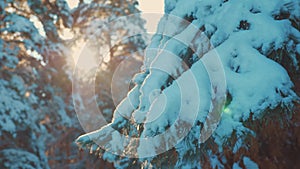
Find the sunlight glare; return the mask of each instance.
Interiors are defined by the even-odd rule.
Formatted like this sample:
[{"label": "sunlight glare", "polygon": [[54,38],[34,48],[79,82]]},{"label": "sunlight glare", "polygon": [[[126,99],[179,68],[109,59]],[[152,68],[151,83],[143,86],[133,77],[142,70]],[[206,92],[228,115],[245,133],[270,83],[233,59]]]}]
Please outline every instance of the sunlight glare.
[{"label": "sunlight glare", "polygon": [[223,112],[227,114],[231,114],[231,112],[229,108],[227,107],[225,108],[224,108]]}]

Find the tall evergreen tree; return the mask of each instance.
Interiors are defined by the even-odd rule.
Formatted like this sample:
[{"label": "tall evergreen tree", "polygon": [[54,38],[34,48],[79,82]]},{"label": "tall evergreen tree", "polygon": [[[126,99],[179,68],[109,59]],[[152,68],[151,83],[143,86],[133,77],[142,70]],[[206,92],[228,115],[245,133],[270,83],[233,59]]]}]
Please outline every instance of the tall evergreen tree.
[{"label": "tall evergreen tree", "polygon": [[[90,34],[100,30],[98,26],[110,21],[117,17],[137,12],[134,1],[116,1],[112,2],[104,1],[93,1],[89,3],[80,2],[78,6],[71,11],[65,0],[57,0],[53,1],[43,0],[12,1],[6,0],[0,3],[0,91],[1,95],[0,100],[0,168],[92,168],[97,165],[104,165],[109,166],[98,160],[98,162],[88,161],[84,155],[77,156],[78,152],[73,140],[82,130],[75,113],[72,96],[72,71],[66,60],[71,57],[72,46],[81,38],[95,42],[92,47],[100,49],[101,46],[107,49],[111,49],[109,63],[105,63],[108,69],[100,71],[98,79],[102,84],[110,79],[119,63],[131,53],[142,50],[144,43],[141,37],[129,37],[126,41],[114,42],[112,37],[123,36],[132,29],[123,25],[118,26],[99,34]],[[105,97],[110,95],[110,82],[105,86],[101,85],[97,86],[97,90],[101,91],[98,101],[103,103],[100,108],[107,109],[113,109],[113,104],[111,98]],[[137,14],[131,26],[142,31],[143,22]],[[66,29],[73,31],[74,38],[66,40],[61,33]],[[73,93],[75,98],[80,101],[82,97]],[[108,121],[112,115],[107,111]]]},{"label": "tall evergreen tree", "polygon": [[[129,86],[131,84],[126,84],[129,79],[117,79],[113,80],[114,75],[119,74],[118,69],[123,66],[119,65],[129,66],[138,63],[141,57],[145,44],[143,35],[145,31],[144,26],[145,21],[140,16],[139,11],[136,6],[137,2],[132,0],[124,1],[115,0],[109,1],[96,0],[89,3],[79,3],[78,7],[73,10],[74,22],[73,30],[76,39],[83,39],[85,46],[79,58],[75,73],[76,78],[80,81],[75,86],[78,90],[82,91],[83,102],[92,102],[94,94],[100,111],[105,115],[106,121],[110,122],[112,117],[112,112],[115,107],[116,98],[114,101],[113,99],[112,92],[112,84],[125,86]],[[98,126],[97,121],[95,116],[85,117],[90,113],[83,112],[83,118],[86,118],[86,121],[90,121],[90,126]],[[91,57],[97,63],[88,63],[81,66],[80,62],[84,62],[87,57]],[[137,70],[129,68],[128,70],[135,73]],[[95,93],[94,93],[90,86],[95,86]],[[86,68],[88,72],[81,71]],[[89,54],[84,52],[90,50]],[[93,125],[91,121],[96,121]],[[92,92],[90,95],[88,91]]]},{"label": "tall evergreen tree", "polygon": [[49,168],[48,159],[46,152],[49,145],[55,142],[55,138],[63,133],[65,129],[71,127],[74,123],[75,118],[69,115],[74,111],[71,105],[71,101],[70,79],[66,72],[66,63],[65,59],[69,52],[68,48],[60,37],[58,31],[63,28],[72,26],[72,18],[70,14],[68,6],[65,1],[61,0],[55,1],[41,1],[30,0],[26,1],[2,1],[0,7],[1,14],[0,31],[0,46],[1,52],[0,57],[1,61],[0,66],[1,87],[0,110],[1,125],[0,134],[1,139],[0,154],[0,168]]},{"label": "tall evergreen tree", "polygon": [[[281,134],[274,134],[275,139],[287,136],[284,132],[293,132],[282,144],[292,144],[296,150],[287,149],[293,153],[300,149],[295,141],[298,137],[299,127],[295,126],[298,115],[293,113],[293,105],[300,100],[295,91],[293,82],[299,82],[299,48],[300,42],[299,23],[300,17],[299,13],[300,3],[292,0],[280,1],[251,1],[195,0],[187,2],[183,0],[165,0],[165,15],[160,22],[156,33],[153,37],[151,43],[146,50],[142,72],[134,77],[135,86],[115,110],[112,122],[100,129],[77,138],[78,145],[100,155],[105,159],[114,162],[116,168],[128,168],[134,166],[149,168],[164,168],[168,167],[183,168],[253,168],[263,167],[269,155],[261,157],[257,149],[264,147],[257,144],[273,144],[264,140],[255,140],[255,135],[261,139],[272,137],[274,129]],[[217,80],[223,76],[212,77],[211,72],[219,71],[222,67],[218,67],[217,60],[215,56],[219,56],[225,75],[227,84],[226,89],[227,98],[225,103],[221,83]],[[207,122],[206,116],[223,106],[221,120]],[[292,157],[284,157],[272,152],[266,152],[287,161]],[[277,166],[285,166],[294,167],[283,162],[277,161]],[[288,125],[293,127],[286,130],[281,128]],[[273,125],[269,128],[265,125],[273,121]],[[211,130],[218,124],[217,128],[212,134]],[[252,154],[245,152],[252,148],[257,150],[251,150]],[[206,134],[213,135],[207,140]],[[206,42],[206,37],[210,39],[210,44]],[[200,106],[198,110],[192,107]],[[167,134],[170,130],[174,134]],[[278,122],[281,126],[275,126]],[[262,123],[263,127],[259,128]]]}]

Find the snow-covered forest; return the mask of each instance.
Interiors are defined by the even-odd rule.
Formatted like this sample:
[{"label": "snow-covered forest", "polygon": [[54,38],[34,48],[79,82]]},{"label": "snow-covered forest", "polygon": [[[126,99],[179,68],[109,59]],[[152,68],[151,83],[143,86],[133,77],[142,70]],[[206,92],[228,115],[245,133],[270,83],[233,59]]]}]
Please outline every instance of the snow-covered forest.
[{"label": "snow-covered forest", "polygon": [[290,0],[164,0],[164,14],[151,13],[146,16],[161,17],[154,34],[147,32],[143,15],[139,9],[139,0],[79,0],[73,8],[68,0],[1,0],[0,5],[0,168],[8,169],[51,168],[157,168],[252,169],[261,168],[296,169],[300,168],[300,36],[300,0]]}]

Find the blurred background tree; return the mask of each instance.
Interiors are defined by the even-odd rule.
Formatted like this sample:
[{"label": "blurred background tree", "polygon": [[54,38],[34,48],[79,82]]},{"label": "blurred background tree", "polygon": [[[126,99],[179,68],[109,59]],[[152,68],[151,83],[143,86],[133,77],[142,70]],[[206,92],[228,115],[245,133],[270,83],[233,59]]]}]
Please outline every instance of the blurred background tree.
[{"label": "blurred background tree", "polygon": [[[125,93],[121,96],[117,97],[125,97],[127,92],[131,77],[124,79],[116,79],[112,81],[114,74],[121,73],[119,69],[125,66],[124,70],[129,71],[132,77],[139,67],[133,64],[141,63],[143,51],[146,45],[144,41],[145,37],[142,33],[146,31],[144,28],[145,21],[141,19],[139,11],[136,7],[138,1],[132,0],[125,1],[119,0],[108,1],[100,0],[94,0],[90,3],[79,3],[78,7],[72,10],[72,15],[74,19],[73,30],[76,39],[87,42],[86,46],[93,51],[93,54],[85,54],[83,51],[78,61],[84,62],[84,59],[89,55],[93,55],[91,60],[97,63],[97,73],[92,71],[79,78],[84,78],[81,88],[86,87],[87,91],[95,82],[95,87],[96,99],[100,110],[105,116],[108,123],[112,117],[112,112],[118,103],[114,103],[111,91],[114,84],[121,88],[125,87]],[[91,98],[84,98],[85,101],[89,102]],[[79,65],[77,69],[82,69]],[[120,98],[119,101],[124,98]]]},{"label": "blurred background tree", "polygon": [[1,119],[1,168],[49,168],[47,152],[48,146],[56,141],[57,136],[62,135],[66,129],[72,127],[75,119],[72,115],[73,110],[71,105],[70,80],[66,72],[65,58],[69,51],[67,47],[59,36],[57,30],[61,28],[55,23],[62,20],[66,27],[72,26],[72,19],[68,12],[68,6],[62,1],[48,2],[50,1],[1,1],[1,20],[0,24],[1,52]]},{"label": "blurred background tree", "polygon": [[[131,27],[126,27],[127,23],[98,34],[94,34],[104,22],[108,22],[116,17],[138,12],[135,1],[93,1],[86,3],[78,0],[78,6],[71,10],[65,0],[5,0],[0,2],[0,105],[0,168],[98,168],[102,166],[111,167],[100,160],[93,160],[84,153],[78,154],[78,150],[73,141],[83,131],[77,119],[72,98],[72,63],[68,63],[72,58],[72,51],[78,42],[94,41],[93,47],[97,50],[104,46],[110,50],[110,56],[105,63],[106,67],[98,71],[97,80],[98,101],[104,104],[99,104],[102,110],[106,109],[108,120],[111,116],[111,111],[114,107],[110,92],[110,83],[114,70],[122,60],[129,56],[134,52],[139,51],[145,46],[141,36],[132,37],[111,47],[113,37],[117,34],[125,36],[128,31],[135,28],[143,30],[144,21],[137,15],[136,19],[132,21]],[[73,37],[67,39],[62,35],[66,29]],[[100,51],[95,59],[103,57]]]}]

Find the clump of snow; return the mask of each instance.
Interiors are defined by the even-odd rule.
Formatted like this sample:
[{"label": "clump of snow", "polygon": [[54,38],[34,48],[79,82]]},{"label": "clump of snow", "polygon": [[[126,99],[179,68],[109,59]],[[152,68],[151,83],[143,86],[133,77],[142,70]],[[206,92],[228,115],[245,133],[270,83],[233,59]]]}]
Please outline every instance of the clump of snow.
[{"label": "clump of snow", "polygon": [[238,163],[234,163],[232,169],[242,169],[239,165]]},{"label": "clump of snow", "polygon": [[258,165],[254,162],[248,157],[244,157],[243,160],[244,166],[245,164],[246,169],[259,169]]}]

